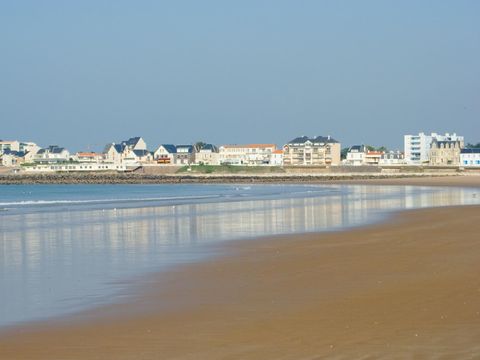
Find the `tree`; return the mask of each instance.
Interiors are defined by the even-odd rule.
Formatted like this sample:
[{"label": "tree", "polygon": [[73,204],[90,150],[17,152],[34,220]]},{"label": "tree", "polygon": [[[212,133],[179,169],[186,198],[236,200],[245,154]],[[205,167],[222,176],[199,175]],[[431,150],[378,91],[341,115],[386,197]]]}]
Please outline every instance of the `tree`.
[{"label": "tree", "polygon": [[480,148],[480,142],[479,142],[476,144],[469,143],[464,147],[469,148]]},{"label": "tree", "polygon": [[206,145],[206,143],[202,141],[197,141],[196,143],[195,141],[194,148],[195,152],[197,152],[201,150],[204,145]]},{"label": "tree", "polygon": [[387,152],[388,150],[385,146],[375,147],[370,145],[366,145],[366,147],[368,151],[372,151]]},{"label": "tree", "polygon": [[349,151],[349,149],[347,146],[346,148],[342,148],[341,151],[341,157],[342,161],[344,159],[346,159],[348,151]]}]

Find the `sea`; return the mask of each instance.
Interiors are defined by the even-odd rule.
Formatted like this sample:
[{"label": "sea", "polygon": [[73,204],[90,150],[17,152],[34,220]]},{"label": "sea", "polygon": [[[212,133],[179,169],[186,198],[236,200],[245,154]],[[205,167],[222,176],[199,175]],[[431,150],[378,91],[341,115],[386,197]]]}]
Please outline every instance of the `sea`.
[{"label": "sea", "polygon": [[431,187],[352,185],[234,185],[193,184],[173,185],[78,185],[0,185],[0,328],[72,314],[102,305],[127,301],[136,294],[132,283],[144,275],[166,271],[174,266],[207,260],[219,254],[217,244],[231,240],[255,241],[258,237],[285,234],[343,230],[384,220],[399,210],[442,206],[480,204],[479,189]]}]

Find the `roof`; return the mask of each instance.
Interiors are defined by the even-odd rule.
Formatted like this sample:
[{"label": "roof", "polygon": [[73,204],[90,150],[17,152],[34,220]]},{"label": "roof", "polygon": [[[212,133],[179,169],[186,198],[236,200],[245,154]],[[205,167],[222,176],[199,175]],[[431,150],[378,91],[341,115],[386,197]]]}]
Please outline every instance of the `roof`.
[{"label": "roof", "polygon": [[283,150],[279,149],[275,150],[271,153],[276,154],[282,154],[285,152]]},{"label": "roof", "polygon": [[350,151],[355,150],[353,151],[364,152],[365,150],[365,146],[363,145],[353,145],[355,146],[351,146],[349,150]]},{"label": "roof", "polygon": [[58,147],[57,145],[51,145],[47,148],[43,148],[38,151],[37,154],[51,153],[56,154],[60,154],[64,151],[66,151],[66,149],[62,147]]},{"label": "roof", "polygon": [[295,144],[297,143],[302,144],[307,142],[308,140],[312,143],[338,143],[338,141],[329,136],[326,137],[322,136],[318,136],[311,138],[310,138],[306,136],[301,136],[303,137],[298,137],[290,141],[288,144]]},{"label": "roof", "polygon": [[465,149],[461,149],[461,153],[463,154],[467,154],[480,153],[480,148],[467,148]]},{"label": "roof", "polygon": [[13,151],[9,149],[5,149],[3,152],[3,155],[10,155],[18,157],[22,157],[25,156],[25,152],[21,151]]},{"label": "roof", "polygon": [[159,146],[161,146],[169,153],[176,153],[177,151],[176,146],[172,144],[162,144]]},{"label": "roof", "polygon": [[145,156],[151,153],[147,150],[133,150],[133,152],[136,156],[141,157]]},{"label": "roof", "polygon": [[127,141],[121,142],[124,143],[129,146],[133,146],[137,144],[141,138],[142,137],[131,137],[133,138],[129,138]]},{"label": "roof", "polygon": [[458,140],[442,140],[440,141],[435,139],[432,141],[432,145],[437,144],[438,146],[445,145],[453,145],[458,144],[461,142]]},{"label": "roof", "polygon": [[203,144],[203,145],[200,150],[210,150],[214,152],[218,151],[218,149],[215,145],[211,144]]}]

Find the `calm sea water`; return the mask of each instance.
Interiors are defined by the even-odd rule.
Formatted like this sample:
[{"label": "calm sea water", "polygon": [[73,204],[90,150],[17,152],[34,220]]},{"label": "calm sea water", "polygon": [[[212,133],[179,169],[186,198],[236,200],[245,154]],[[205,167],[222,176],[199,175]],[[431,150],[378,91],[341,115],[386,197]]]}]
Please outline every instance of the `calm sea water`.
[{"label": "calm sea water", "polygon": [[480,195],[476,189],[436,188],[401,186],[378,187],[374,186],[232,185],[26,185],[22,186],[0,186],[0,326],[63,315],[101,304],[120,301],[132,293],[125,280],[180,264],[198,261],[213,255],[207,244],[234,239],[253,238],[257,236],[341,229],[378,220],[392,210],[437,206],[480,203]]}]

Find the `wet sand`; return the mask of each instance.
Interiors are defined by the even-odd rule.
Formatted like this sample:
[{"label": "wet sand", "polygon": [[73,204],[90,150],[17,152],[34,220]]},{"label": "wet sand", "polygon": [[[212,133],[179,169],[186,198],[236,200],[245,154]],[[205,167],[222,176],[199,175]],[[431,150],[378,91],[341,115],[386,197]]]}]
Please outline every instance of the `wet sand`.
[{"label": "wet sand", "polygon": [[[151,277],[144,286],[148,289],[129,303],[109,306],[61,320],[22,326],[0,333],[0,359],[310,359],[329,358],[348,359],[393,358],[473,359],[480,357],[480,206],[464,206],[410,211],[397,214],[387,223],[340,232],[286,236],[235,242],[218,249],[226,254],[204,263],[179,267],[170,272]],[[473,178],[471,186],[479,181]]]}]

